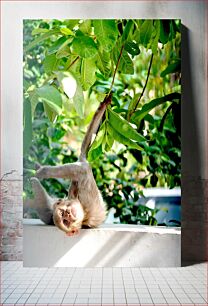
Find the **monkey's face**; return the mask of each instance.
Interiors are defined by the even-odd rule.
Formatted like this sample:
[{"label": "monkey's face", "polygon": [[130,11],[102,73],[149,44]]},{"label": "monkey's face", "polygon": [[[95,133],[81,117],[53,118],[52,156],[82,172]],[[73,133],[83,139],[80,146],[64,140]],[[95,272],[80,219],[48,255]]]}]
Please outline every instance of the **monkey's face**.
[{"label": "monkey's face", "polygon": [[60,198],[54,205],[53,219],[56,226],[70,236],[77,234],[79,229],[81,228],[83,219],[84,219],[84,211],[82,206],[78,199],[66,200],[68,199],[61,200]]}]

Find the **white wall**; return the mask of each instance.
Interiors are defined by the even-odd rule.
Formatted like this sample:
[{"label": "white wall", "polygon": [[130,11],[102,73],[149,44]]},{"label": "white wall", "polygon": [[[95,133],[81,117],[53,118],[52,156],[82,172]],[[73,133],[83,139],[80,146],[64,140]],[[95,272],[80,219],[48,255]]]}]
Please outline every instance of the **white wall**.
[{"label": "white wall", "polygon": [[181,233],[180,228],[168,228],[130,225],[104,225],[97,229],[82,229],[79,235],[70,238],[54,226],[46,226],[39,220],[32,220],[24,219],[23,265],[26,267],[177,267],[181,266],[180,246],[181,244]]}]

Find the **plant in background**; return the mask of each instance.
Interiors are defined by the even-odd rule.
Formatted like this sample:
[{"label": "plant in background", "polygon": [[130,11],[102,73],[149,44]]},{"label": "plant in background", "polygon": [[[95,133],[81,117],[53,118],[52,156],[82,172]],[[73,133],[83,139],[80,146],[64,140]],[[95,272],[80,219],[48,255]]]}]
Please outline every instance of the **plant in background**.
[{"label": "plant in background", "polygon": [[[180,185],[180,25],[178,20],[34,20],[24,20],[24,162],[25,194],[30,195],[28,177],[34,174],[36,163],[52,165],[75,161],[78,154],[77,149],[98,104],[112,91],[113,95],[112,102],[105,114],[105,117],[93,142],[88,153],[88,159],[92,166],[96,181],[109,207],[114,207],[122,223],[156,224],[154,217],[156,211],[137,204],[138,199],[142,196],[142,187],[167,186],[171,188]],[[61,197],[67,194],[68,182],[58,179],[44,181],[44,185],[50,194]]]}]

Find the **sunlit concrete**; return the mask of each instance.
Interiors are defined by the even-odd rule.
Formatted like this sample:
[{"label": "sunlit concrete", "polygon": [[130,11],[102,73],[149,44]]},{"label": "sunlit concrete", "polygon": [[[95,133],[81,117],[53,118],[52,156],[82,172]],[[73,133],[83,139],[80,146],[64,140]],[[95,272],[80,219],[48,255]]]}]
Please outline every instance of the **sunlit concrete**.
[{"label": "sunlit concrete", "polygon": [[180,228],[173,228],[137,225],[131,225],[105,224],[96,229],[82,229],[79,235],[72,237],[67,236],[54,226],[45,225],[39,220],[24,219],[23,254],[24,267],[124,267],[179,267],[181,264],[181,233]]}]

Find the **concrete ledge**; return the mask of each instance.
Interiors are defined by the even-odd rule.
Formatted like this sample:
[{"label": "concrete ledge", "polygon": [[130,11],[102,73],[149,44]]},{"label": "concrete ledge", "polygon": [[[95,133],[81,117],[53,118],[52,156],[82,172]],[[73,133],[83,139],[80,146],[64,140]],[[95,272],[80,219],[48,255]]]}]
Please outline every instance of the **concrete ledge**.
[{"label": "concrete ledge", "polygon": [[54,226],[49,226],[45,225],[39,220],[24,219],[23,257],[23,263],[25,267],[177,267],[181,266],[181,232],[180,228],[172,228],[151,226],[116,224],[104,224],[100,227],[95,229],[82,229],[80,235],[72,237],[67,236]]}]

